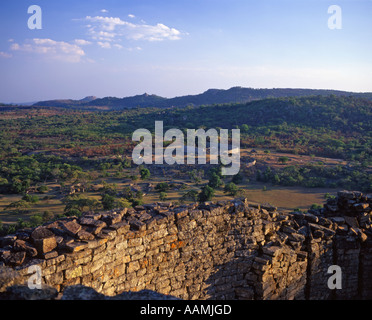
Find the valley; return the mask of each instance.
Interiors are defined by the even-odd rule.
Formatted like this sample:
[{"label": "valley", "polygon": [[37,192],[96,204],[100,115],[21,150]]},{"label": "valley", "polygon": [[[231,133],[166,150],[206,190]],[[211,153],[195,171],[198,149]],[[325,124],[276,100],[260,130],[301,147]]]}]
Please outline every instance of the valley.
[{"label": "valley", "polygon": [[[332,95],[265,99],[248,102],[174,108],[136,108],[128,110],[104,111],[43,106],[23,107],[0,110],[0,136],[2,143],[0,154],[0,226],[3,233],[7,233],[19,227],[38,225],[60,216],[79,215],[85,211],[97,211],[107,209],[129,207],[162,201],[180,204],[201,201],[216,201],[244,197],[254,203],[266,203],[286,211],[305,210],[312,206],[320,207],[340,189],[372,192],[371,157],[371,101],[357,98]],[[176,127],[185,133],[189,129],[241,129],[240,172],[234,176],[221,176],[221,166],[209,164],[205,165],[137,165],[133,162],[132,153],[138,142],[132,141],[132,135],[135,130],[143,128],[154,135],[155,121],[164,121],[164,131]]]}]

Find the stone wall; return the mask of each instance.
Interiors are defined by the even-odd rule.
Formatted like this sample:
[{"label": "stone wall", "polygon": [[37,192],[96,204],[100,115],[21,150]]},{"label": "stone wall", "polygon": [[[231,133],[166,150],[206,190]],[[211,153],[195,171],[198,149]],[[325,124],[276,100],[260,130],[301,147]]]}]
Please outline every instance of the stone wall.
[{"label": "stone wall", "polygon": [[[337,198],[329,201],[324,209],[305,213],[279,213],[276,208],[251,204],[243,199],[213,203],[196,204],[176,207],[169,203],[162,203],[140,206],[126,210],[101,213],[87,213],[79,218],[72,217],[59,220],[34,229],[25,229],[14,235],[3,237],[0,241],[0,264],[10,267],[17,273],[18,283],[26,283],[35,271],[28,268],[32,265],[40,266],[43,283],[63,292],[68,286],[79,285],[90,287],[105,295],[114,296],[129,291],[137,292],[145,289],[184,299],[333,299],[372,298],[371,197],[354,192],[340,192]],[[330,290],[327,285],[329,267],[336,264],[342,268],[343,290]],[[15,275],[11,277],[2,276],[12,285]]]}]

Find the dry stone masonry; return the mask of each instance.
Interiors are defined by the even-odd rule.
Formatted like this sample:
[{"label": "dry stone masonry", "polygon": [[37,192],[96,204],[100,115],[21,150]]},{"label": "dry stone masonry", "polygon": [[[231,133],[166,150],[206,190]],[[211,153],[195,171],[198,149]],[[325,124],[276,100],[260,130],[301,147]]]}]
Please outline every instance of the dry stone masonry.
[{"label": "dry stone masonry", "polygon": [[[275,207],[251,204],[244,199],[179,206],[175,207],[170,203],[159,203],[122,210],[99,213],[86,213],[81,218],[71,217],[58,220],[34,229],[26,229],[0,239],[0,293],[11,295],[18,291],[16,284],[27,284],[34,271],[30,266],[40,266],[43,285],[51,287],[58,293],[76,292],[77,288],[89,287],[94,296],[117,296],[126,292],[149,292],[184,299],[341,299],[372,299],[372,196],[356,192],[343,191],[334,199],[330,199],[322,210],[310,210],[306,213],[296,212],[289,213],[279,212]],[[329,268],[332,264],[340,266],[342,271],[342,290],[332,290],[328,288]]]}]

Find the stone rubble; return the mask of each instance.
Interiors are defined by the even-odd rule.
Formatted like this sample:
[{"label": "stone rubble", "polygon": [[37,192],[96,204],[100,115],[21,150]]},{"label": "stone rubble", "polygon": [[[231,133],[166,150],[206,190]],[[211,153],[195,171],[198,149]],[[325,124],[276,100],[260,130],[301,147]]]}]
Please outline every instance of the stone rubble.
[{"label": "stone rubble", "polygon": [[[77,288],[89,287],[91,297],[117,296],[125,292],[156,292],[163,295],[191,300],[224,299],[290,300],[295,299],[372,299],[372,196],[356,192],[341,191],[335,199],[330,199],[323,209],[288,213],[280,212],[274,207],[251,204],[245,199],[176,206],[171,203],[159,203],[121,210],[98,213],[88,212],[79,218],[75,217],[64,218],[33,229],[24,229],[0,239],[0,292],[6,292],[13,298],[22,290],[11,287],[17,284],[26,284],[31,275],[28,268],[34,264],[41,268],[43,285],[54,288],[51,295],[75,290],[71,296],[78,297]],[[343,270],[341,290],[330,290],[326,284],[329,278],[328,267],[338,264]]]}]

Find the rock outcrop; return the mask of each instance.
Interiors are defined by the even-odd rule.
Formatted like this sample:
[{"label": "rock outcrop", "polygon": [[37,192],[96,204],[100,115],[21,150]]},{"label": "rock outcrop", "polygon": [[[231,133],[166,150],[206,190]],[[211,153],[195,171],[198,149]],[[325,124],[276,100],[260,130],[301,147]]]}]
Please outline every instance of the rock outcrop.
[{"label": "rock outcrop", "polygon": [[[323,209],[289,213],[279,212],[275,207],[254,205],[244,199],[188,205],[175,207],[170,203],[160,203],[136,207],[132,209],[99,213],[86,213],[81,218],[71,217],[58,220],[34,229],[26,229],[0,239],[0,262],[7,271],[0,272],[0,290],[14,298],[21,292],[19,284],[27,285],[31,277],[35,277],[35,266],[40,268],[43,286],[55,288],[46,292],[53,298],[62,293],[66,299],[78,296],[77,292],[85,286],[94,289],[84,289],[91,297],[100,298],[107,296],[117,297],[126,292],[158,293],[162,295],[184,299],[372,299],[372,232],[371,225],[372,197],[358,192],[339,192],[338,198],[329,200]],[[342,289],[332,291],[328,286],[328,268],[336,264],[342,269]],[[66,295],[70,291],[75,293]]]}]

